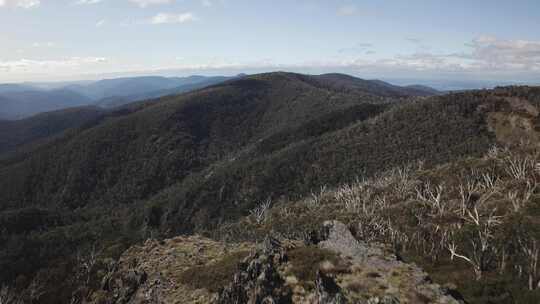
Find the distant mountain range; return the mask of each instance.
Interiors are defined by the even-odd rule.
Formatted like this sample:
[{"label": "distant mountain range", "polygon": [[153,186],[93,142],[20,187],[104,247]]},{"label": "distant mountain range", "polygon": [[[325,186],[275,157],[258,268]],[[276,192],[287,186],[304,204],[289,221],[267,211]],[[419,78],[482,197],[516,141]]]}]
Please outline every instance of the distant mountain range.
[{"label": "distant mountain range", "polygon": [[[231,81],[238,80],[245,75],[234,77],[218,76],[214,77],[194,76],[183,78],[144,77],[103,80],[88,84],[68,84],[62,88],[46,89],[35,84],[31,85],[21,84],[0,85],[0,160],[15,152],[30,152],[36,143],[41,143],[41,140],[63,132],[68,129],[80,127],[93,121],[97,121],[108,116],[134,111],[148,103],[158,102],[160,97],[176,95]],[[298,74],[296,77],[309,84],[320,89],[333,90],[341,90],[345,94],[376,97],[382,101],[386,98],[396,98],[419,97],[435,95],[441,93],[431,88],[422,86],[399,87],[379,80],[365,80],[342,74],[304,75]]]},{"label": "distant mountain range", "polygon": [[388,97],[400,97],[423,96],[428,96],[440,94],[437,90],[428,87],[416,85],[417,86],[398,86],[379,80],[362,80],[348,75],[338,74],[324,74],[319,76],[314,77],[320,81],[324,82],[334,87],[338,87],[364,91],[364,92],[376,95]]},{"label": "distant mountain range", "polygon": [[140,77],[109,79],[92,82],[67,83],[59,87],[42,84],[6,84],[0,85],[0,120],[14,120],[26,118],[39,113],[53,111],[67,108],[94,105],[106,108],[120,106],[135,101],[155,98],[172,94],[177,94],[215,84],[234,78],[221,76],[217,77],[193,76],[181,78],[172,78],[151,76],[149,77]]},{"label": "distant mountain range", "polygon": [[[490,89],[501,86],[526,85],[533,85],[534,83],[529,82],[511,81],[498,81],[465,79],[461,80],[449,79],[415,79],[393,78],[385,78],[382,80],[400,86],[413,86],[420,85],[438,90],[440,92],[459,92],[471,90],[486,89]],[[538,81],[536,84],[540,84]]]},{"label": "distant mountain range", "polygon": [[91,104],[93,99],[88,98],[73,91],[64,89],[57,89],[48,91],[34,90],[30,89],[23,91],[9,91],[4,93],[0,93],[0,113],[2,113],[2,119],[7,119],[11,120],[24,118],[38,113],[56,110],[71,107],[76,107]]},{"label": "distant mountain range", "polygon": [[[26,118],[39,113],[59,110],[67,108],[93,105],[105,108],[112,108],[120,106],[136,101],[158,98],[164,96],[183,93],[244,76],[239,75],[234,77],[216,76],[210,77],[200,76],[178,77],[143,76],[139,77],[108,79],[90,82],[79,82],[54,84],[40,83],[6,84],[0,84],[0,120],[16,120]],[[313,77],[313,80],[320,82],[327,82],[337,86],[345,87],[349,90],[354,89],[372,93],[377,95],[383,92],[393,97],[420,96],[437,95],[438,91],[428,87],[418,86],[401,87],[377,80],[364,80],[350,76],[335,74],[327,74]]]},{"label": "distant mountain range", "polygon": [[[131,81],[128,79],[127,83],[118,83],[120,91],[104,90],[104,97],[97,101],[95,104],[101,107],[110,108],[124,105],[136,101],[152,99],[170,95],[179,94],[202,88],[236,78],[237,77],[214,76],[216,77],[193,76],[185,78],[164,78],[170,81],[166,81],[160,86],[147,86],[143,91],[139,88],[131,90],[130,86],[134,85],[139,80]],[[171,83],[175,83],[172,87]],[[156,89],[158,87],[162,88]]]}]

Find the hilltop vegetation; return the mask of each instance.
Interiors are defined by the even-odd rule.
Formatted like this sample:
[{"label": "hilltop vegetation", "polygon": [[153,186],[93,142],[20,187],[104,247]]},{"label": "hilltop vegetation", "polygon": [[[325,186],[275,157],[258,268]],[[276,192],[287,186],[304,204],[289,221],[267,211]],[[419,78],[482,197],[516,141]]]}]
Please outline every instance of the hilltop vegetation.
[{"label": "hilltop vegetation", "polygon": [[[454,223],[454,202],[459,186],[455,180],[462,167],[479,171],[492,165],[483,156],[496,144],[512,146],[510,153],[524,153],[535,162],[537,154],[516,149],[525,142],[537,142],[540,88],[517,87],[426,97],[414,92],[338,75],[314,77],[287,73],[274,73],[251,76],[230,81],[193,92],[129,106],[64,134],[0,164],[0,243],[4,244],[0,250],[0,281],[10,283],[20,290],[26,290],[38,282],[44,291],[39,298],[40,303],[54,303],[68,298],[82,285],[77,266],[84,253],[95,252],[96,263],[86,275],[88,288],[96,289],[107,266],[106,258],[118,258],[126,248],[147,238],[170,237],[185,233],[204,233],[215,238],[257,241],[272,231],[291,239],[300,240],[326,220],[334,218],[356,227],[367,209],[373,210],[373,220],[403,229],[393,236],[376,231],[373,239],[394,244],[397,237],[411,239],[414,233],[428,231],[419,237],[426,243],[401,242],[395,254],[432,266],[424,260],[430,252],[412,252],[403,248],[430,246],[439,235],[429,231],[434,223],[444,226]],[[428,200],[442,183],[451,205],[435,219]],[[406,172],[408,177],[385,180],[382,173],[405,164],[423,163],[423,167]],[[345,185],[357,179],[348,191],[355,195],[349,204],[337,195]],[[275,206],[258,220],[256,208],[267,200]],[[500,187],[509,193],[511,182],[507,176],[499,172]],[[434,277],[449,259],[441,246],[439,255],[445,263],[433,266]],[[416,187],[421,192],[428,202],[418,201]],[[457,242],[466,229],[455,234],[457,248],[464,246]],[[368,237],[355,228],[353,232],[360,239]],[[417,210],[424,221],[419,225],[414,215]],[[536,176],[527,168],[527,181]],[[321,188],[338,190],[317,194]],[[315,204],[308,198],[315,194]],[[386,199],[378,194],[388,192]],[[499,154],[496,159],[507,157]]]}]

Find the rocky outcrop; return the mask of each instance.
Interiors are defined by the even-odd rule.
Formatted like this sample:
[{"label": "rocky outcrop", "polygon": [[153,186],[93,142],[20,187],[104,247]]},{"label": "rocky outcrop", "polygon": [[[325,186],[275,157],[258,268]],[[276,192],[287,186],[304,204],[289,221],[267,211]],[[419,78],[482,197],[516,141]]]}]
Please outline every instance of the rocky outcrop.
[{"label": "rocky outcrop", "polygon": [[[438,285],[431,282],[426,274],[417,266],[401,262],[393,255],[385,251],[384,247],[365,243],[356,240],[348,228],[340,222],[333,221],[324,223],[323,229],[316,233],[316,244],[308,245],[292,242],[284,244],[268,239],[265,244],[274,244],[271,246],[265,245],[261,254],[255,254],[247,258],[244,265],[235,276],[234,280],[219,295],[219,304],[253,303],[304,303],[337,304],[352,303],[379,304],[420,303],[456,304],[460,303]],[[306,256],[319,250],[323,253],[317,265],[312,265],[311,270],[317,272],[313,281],[303,281],[297,275],[307,269],[298,271],[298,264],[302,265],[304,261],[293,256],[293,252],[303,246]],[[326,254],[331,251],[335,256]]]},{"label": "rocky outcrop", "polygon": [[[124,253],[120,259],[116,270],[104,278],[101,290],[96,291],[92,296],[91,303],[115,304],[186,303],[215,303],[217,292],[199,287],[200,283],[204,285],[204,281],[194,284],[186,274],[191,275],[193,269],[197,270],[201,267],[208,267],[206,272],[212,272],[212,265],[218,265],[222,261],[231,257],[237,258],[240,263],[242,255],[235,257],[237,253],[248,252],[253,248],[251,244],[228,244],[217,242],[197,236],[179,237],[163,241],[149,240],[142,246],[133,246]],[[231,278],[234,273],[234,269],[230,274]]]},{"label": "rocky outcrop", "polygon": [[281,276],[277,267],[284,262],[285,257],[283,248],[278,240],[267,237],[263,250],[256,252],[248,258],[240,265],[239,270],[234,276],[233,282],[221,291],[217,302],[218,304],[241,303],[248,303],[252,304],[261,303],[292,303],[292,293],[291,288],[285,285],[285,281]]},{"label": "rocky outcrop", "polygon": [[[413,264],[408,264],[398,260],[395,255],[385,251],[384,245],[368,244],[356,240],[348,228],[342,223],[335,221],[324,222],[323,228],[327,233],[327,238],[319,243],[320,247],[329,249],[339,253],[343,257],[352,260],[351,272],[338,275],[337,282],[345,291],[352,303],[383,304],[420,303],[458,304],[460,302],[448,294],[447,290],[432,282],[424,271]],[[358,294],[353,290],[361,287],[365,294],[364,299],[357,298]]]},{"label": "rocky outcrop", "polygon": [[340,222],[336,221],[328,221],[323,224],[322,230],[325,232],[322,234],[323,238],[318,243],[319,247],[328,249],[339,253],[360,262],[365,262],[369,256],[379,256],[383,255],[382,250],[378,247],[369,245],[363,242],[358,241],[352,234],[347,226]]},{"label": "rocky outcrop", "polygon": [[196,236],[175,238],[161,242],[149,241],[143,245],[131,248],[121,257],[116,271],[105,279],[101,291],[94,293],[93,303],[157,303],[276,304],[303,303],[334,304],[356,303],[365,304],[384,304],[421,303],[454,304],[460,303],[437,284],[433,284],[422,270],[416,266],[402,262],[385,250],[384,246],[369,244],[356,240],[348,228],[341,222],[326,222],[312,243],[267,237],[263,244],[226,244]]}]

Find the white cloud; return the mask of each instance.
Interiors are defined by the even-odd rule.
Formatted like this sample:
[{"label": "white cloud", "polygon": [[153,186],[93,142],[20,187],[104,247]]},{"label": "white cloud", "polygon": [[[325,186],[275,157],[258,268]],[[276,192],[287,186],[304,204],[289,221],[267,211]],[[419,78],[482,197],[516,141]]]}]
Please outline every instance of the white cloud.
[{"label": "white cloud", "polygon": [[456,56],[476,61],[480,67],[495,69],[514,69],[533,70],[540,71],[540,41],[516,40],[503,40],[487,36],[483,36],[475,39],[467,45],[472,48],[471,54],[460,54]]},{"label": "white cloud", "polygon": [[404,40],[406,40],[414,44],[420,44],[424,41],[422,39],[414,37],[409,37]]},{"label": "white cloud", "polygon": [[[492,37],[479,37],[466,44],[468,48],[459,53],[438,53],[420,50],[416,52],[384,56],[381,52],[371,53],[375,48],[368,43],[357,43],[351,52],[322,60],[315,60],[290,63],[277,63],[271,60],[247,61],[242,58],[200,58],[184,57],[170,58],[175,61],[161,64],[152,69],[144,64],[144,58],[140,59],[141,64],[138,70],[145,71],[161,70],[174,68],[191,73],[203,71],[211,71],[216,73],[243,72],[255,71],[284,70],[319,73],[320,72],[336,71],[372,77],[381,77],[391,75],[398,77],[433,77],[438,75],[442,77],[471,77],[480,79],[521,80],[532,80],[537,81],[540,74],[540,41],[518,40],[505,40]],[[24,80],[35,74],[49,75],[53,73],[57,75],[72,75],[78,73],[101,73],[105,70],[114,72],[122,69],[118,62],[112,62],[100,57],[76,57],[59,60],[36,60],[24,59],[13,61],[0,61],[0,79],[5,71],[4,77],[11,79],[17,76]],[[189,22],[196,19],[191,13],[183,14],[158,14],[153,18],[143,22],[157,24]]]},{"label": "white cloud", "polygon": [[339,50],[339,53],[346,54],[365,53],[368,49],[372,49],[374,46],[373,44],[369,43],[357,43],[357,44],[351,47],[343,48]]},{"label": "white cloud", "polygon": [[60,60],[41,60],[23,59],[11,61],[0,61],[0,70],[13,73],[22,72],[43,73],[52,72],[52,71],[56,72],[64,70],[71,70],[108,62],[107,58],[99,57],[72,57]]},{"label": "white cloud", "polygon": [[210,0],[201,0],[201,4],[206,7],[210,7],[214,5],[213,4]]},{"label": "white cloud", "polygon": [[53,42],[36,42],[32,44],[32,47],[37,48],[51,48],[56,46],[57,45]]},{"label": "white cloud", "polygon": [[432,77],[436,75],[454,75],[450,77],[471,77],[487,79],[517,79],[538,81],[540,73],[540,41],[514,40],[504,40],[493,37],[480,37],[466,44],[470,48],[466,52],[456,53],[437,53],[426,51],[420,51],[413,53],[382,57],[372,53],[368,54],[360,52],[355,55],[353,51],[349,56],[340,55],[330,59],[302,62],[289,65],[283,68],[295,70],[311,69],[319,71],[342,71],[347,73],[366,74],[374,74],[378,77],[393,75],[404,75],[401,77],[415,77],[421,75]]},{"label": "white cloud", "polygon": [[153,5],[164,4],[169,4],[173,2],[175,0],[128,0],[133,3],[134,3],[140,7],[143,8]]},{"label": "white cloud", "polygon": [[0,0],[0,8],[3,7],[15,7],[27,9],[37,7],[40,5],[40,0]]},{"label": "white cloud", "polygon": [[195,21],[198,19],[191,13],[189,12],[186,13],[177,14],[161,13],[160,13],[156,15],[150,19],[150,23],[155,25],[162,24],[180,24]]},{"label": "white cloud", "polygon": [[79,0],[74,3],[77,5],[85,5],[96,4],[101,2],[104,0]]},{"label": "white cloud", "polygon": [[436,54],[428,52],[397,56],[387,62],[394,65],[403,66],[421,70],[442,70],[484,73],[507,72],[523,72],[540,71],[540,41],[514,40],[503,40],[488,36],[481,36],[466,44],[471,50],[467,52],[446,54]]},{"label": "white cloud", "polygon": [[102,27],[104,24],[105,26],[106,20],[104,19],[100,20],[94,25],[97,27]]},{"label": "white cloud", "polygon": [[355,5],[344,5],[338,8],[338,15],[343,16],[349,16],[357,14],[358,12],[359,11],[357,6]]}]

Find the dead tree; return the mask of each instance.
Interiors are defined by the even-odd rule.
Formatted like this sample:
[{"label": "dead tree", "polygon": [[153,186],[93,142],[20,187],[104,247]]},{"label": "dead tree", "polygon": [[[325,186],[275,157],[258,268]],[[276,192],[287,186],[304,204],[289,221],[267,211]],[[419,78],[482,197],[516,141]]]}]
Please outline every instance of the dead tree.
[{"label": "dead tree", "polygon": [[22,299],[18,293],[17,291],[16,291],[12,288],[6,285],[5,285],[0,288],[0,304],[21,304],[23,303]]},{"label": "dead tree", "polygon": [[522,191],[514,190],[507,193],[507,199],[511,202],[514,212],[518,212],[529,202],[531,197],[535,192],[538,186],[536,182],[533,182],[528,180],[526,184],[526,188]]},{"label": "dead tree", "polygon": [[426,183],[423,187],[417,187],[416,190],[417,195],[417,199],[425,205],[430,211],[430,217],[440,217],[444,215],[447,211],[448,206],[448,202],[442,198],[444,188],[441,184],[433,188],[431,187],[430,183]]},{"label": "dead tree", "polygon": [[472,266],[476,280],[481,280],[483,272],[489,269],[490,264],[494,261],[496,249],[494,243],[494,229],[501,224],[501,217],[495,215],[496,209],[490,213],[485,215],[481,215],[476,206],[471,210],[467,210],[467,215],[464,219],[469,223],[468,228],[472,229],[464,235],[469,244],[467,252],[458,252],[459,249],[454,236],[448,239],[447,248],[451,255],[451,261],[458,257]]},{"label": "dead tree", "polygon": [[311,191],[311,193],[310,197],[307,201],[307,206],[311,209],[315,209],[321,206],[323,200],[326,195],[327,191],[327,187],[328,186],[325,185],[321,186],[318,192]]},{"label": "dead tree", "polygon": [[509,155],[505,160],[505,166],[504,168],[507,174],[511,177],[518,180],[522,180],[526,179],[529,174],[534,171],[535,167],[535,163],[532,159],[528,157],[523,158],[513,155]]},{"label": "dead tree", "polygon": [[99,261],[99,257],[102,251],[101,249],[97,249],[95,243],[90,249],[90,250],[85,253],[78,252],[76,257],[77,261],[77,271],[76,275],[79,280],[84,284],[84,287],[88,287],[90,283],[92,277],[92,273],[93,273]]},{"label": "dead tree", "polygon": [[269,197],[267,200],[260,203],[253,209],[250,212],[250,214],[254,219],[257,224],[261,224],[266,220],[268,211],[269,210],[271,205],[271,201]]},{"label": "dead tree", "polygon": [[518,236],[517,241],[519,249],[523,256],[524,260],[524,267],[528,277],[528,290],[534,290],[540,287],[540,280],[538,270],[538,262],[540,251],[540,246],[537,240],[532,238],[528,238],[523,236]]},{"label": "dead tree", "polygon": [[31,301],[38,301],[45,292],[46,280],[47,282],[48,278],[40,277],[39,275],[34,277],[30,284],[26,289],[25,293],[29,296]]}]

